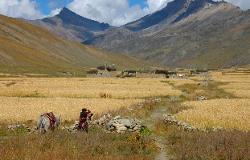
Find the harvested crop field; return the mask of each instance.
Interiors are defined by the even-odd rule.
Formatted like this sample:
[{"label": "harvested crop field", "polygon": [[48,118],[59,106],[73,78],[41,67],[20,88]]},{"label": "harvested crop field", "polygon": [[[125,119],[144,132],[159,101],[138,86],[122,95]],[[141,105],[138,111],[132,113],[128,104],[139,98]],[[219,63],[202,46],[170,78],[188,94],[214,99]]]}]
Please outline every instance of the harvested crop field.
[{"label": "harvested crop field", "polygon": [[180,120],[190,123],[192,125],[203,129],[217,127],[221,127],[227,129],[233,129],[245,131],[250,131],[250,118],[249,120],[250,114],[250,99],[216,99],[212,100],[202,101],[197,101],[187,102],[183,103],[184,106],[191,107],[191,109],[187,110],[185,110],[177,114],[176,117]]},{"label": "harvested crop field", "polygon": [[213,78],[217,81],[222,82],[227,84],[220,86],[220,88],[221,88],[228,92],[233,94],[234,95],[239,98],[250,98],[250,74],[248,73],[242,73],[242,72],[239,74],[236,72],[232,74],[233,73],[228,73],[226,72],[222,74],[222,73],[217,72],[217,74],[213,74]]},{"label": "harvested crop field", "polygon": [[81,109],[82,108],[87,107],[96,113],[100,113],[117,110],[124,107],[128,107],[144,101],[146,97],[178,95],[182,92],[173,89],[166,83],[162,82],[162,79],[155,79],[133,78],[129,79],[107,78],[0,78],[0,120],[5,122],[12,121],[12,122],[21,121],[36,120],[41,113],[52,111],[57,114],[61,114],[63,120],[76,120]]},{"label": "harvested crop field", "polygon": [[[209,77],[210,77],[208,83],[211,85],[205,86],[199,86],[198,83],[203,81],[198,77],[194,77],[190,78],[196,83],[191,83],[186,80],[186,84],[183,84],[181,89],[189,93],[187,96],[194,94],[194,98],[189,98],[189,101],[182,102],[181,106],[188,109],[182,111],[175,115],[177,119],[188,123],[191,125],[201,129],[222,128],[230,130],[250,131],[250,119],[249,121],[250,113],[250,74],[247,72],[240,72],[224,71],[222,72],[210,72]],[[202,101],[198,101],[196,97],[205,96],[209,100]],[[174,85],[178,87],[180,82],[176,81]]]},{"label": "harvested crop field", "polygon": [[0,96],[11,97],[54,97],[87,98],[100,98],[104,94],[106,94],[113,98],[141,98],[159,96],[174,95],[178,95],[181,93],[177,90],[173,90],[170,86],[165,83],[161,82],[164,79],[150,78],[131,78],[127,79],[109,78],[45,78],[16,78],[8,79],[2,78],[0,81]]},{"label": "harvested crop field", "polygon": [[81,109],[85,107],[90,109],[95,113],[99,113],[118,110],[123,107],[127,107],[132,105],[143,101],[144,100],[134,99],[125,100],[119,99],[114,99],[94,98],[90,99],[70,98],[29,98],[7,97],[1,97],[0,100],[1,104],[0,105],[0,121],[7,122],[12,122],[32,120],[36,120],[40,114],[52,111],[57,114],[60,114],[64,120],[76,120]]}]

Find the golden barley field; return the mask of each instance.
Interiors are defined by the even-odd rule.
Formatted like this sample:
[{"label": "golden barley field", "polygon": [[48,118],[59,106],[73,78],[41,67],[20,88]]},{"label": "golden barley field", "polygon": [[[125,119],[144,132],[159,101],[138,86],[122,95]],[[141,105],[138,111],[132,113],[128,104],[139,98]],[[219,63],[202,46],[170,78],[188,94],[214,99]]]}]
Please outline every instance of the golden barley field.
[{"label": "golden barley field", "polygon": [[198,101],[186,102],[181,105],[187,106],[192,108],[193,109],[186,110],[181,112],[176,115],[178,119],[189,123],[199,128],[203,128],[222,127],[226,129],[235,129],[245,131],[250,131],[250,99],[215,99],[211,100],[203,101]]},{"label": "golden barley field", "polygon": [[237,73],[225,73],[223,74],[219,72],[212,74],[214,79],[217,81],[226,83],[227,84],[223,85],[219,87],[221,88],[228,92],[233,94],[234,95],[239,98],[250,98],[250,73],[241,73],[243,72]]},{"label": "golden barley field", "polygon": [[62,120],[66,120],[70,121],[72,120],[76,120],[80,111],[84,107],[88,108],[95,113],[99,113],[113,111],[117,110],[123,107],[127,107],[132,105],[144,101],[141,99],[128,99],[130,100],[122,99],[114,99],[94,98],[90,99],[82,98],[42,98],[30,98],[8,97],[0,97],[0,103],[1,101],[0,108],[1,112],[0,113],[0,122],[19,122],[17,121],[24,122],[30,120],[36,120],[40,114],[52,111],[58,115],[62,115]]},{"label": "golden barley field", "polygon": [[57,114],[61,114],[63,120],[76,120],[81,109],[81,108],[86,107],[94,111],[94,113],[101,113],[115,110],[133,105],[143,101],[147,97],[175,95],[181,94],[181,92],[173,89],[168,84],[163,82],[163,79],[151,78],[130,78],[126,79],[110,78],[0,78],[0,121],[19,121],[36,120],[41,113],[53,111]]},{"label": "golden barley field", "polygon": [[203,128],[221,127],[227,129],[233,129],[245,131],[250,131],[250,74],[246,72],[240,72],[240,73],[229,71],[225,71],[223,72],[211,72],[210,75],[212,80],[216,82],[223,82],[218,87],[218,89],[222,89],[226,92],[233,94],[236,98],[226,99],[214,99],[203,101],[188,101],[181,104],[191,109],[180,112],[176,115],[177,119],[187,122],[199,128]]},{"label": "golden barley field", "polygon": [[100,98],[100,94],[101,95],[105,93],[109,95],[113,98],[141,98],[158,96],[173,95],[178,95],[181,93],[177,90],[173,90],[168,84],[161,82],[165,79],[149,78],[130,78],[126,79],[110,78],[54,78],[18,78],[6,79],[2,78],[4,79],[0,79],[0,96],[11,97],[52,97],[91,98]]}]

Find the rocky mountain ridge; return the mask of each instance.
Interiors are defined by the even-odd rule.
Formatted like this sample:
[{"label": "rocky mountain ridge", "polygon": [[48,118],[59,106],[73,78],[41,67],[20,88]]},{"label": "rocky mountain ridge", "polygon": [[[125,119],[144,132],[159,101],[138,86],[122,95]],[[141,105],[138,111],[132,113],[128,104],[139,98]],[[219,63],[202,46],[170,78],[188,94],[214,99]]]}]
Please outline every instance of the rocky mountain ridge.
[{"label": "rocky mountain ridge", "polygon": [[67,39],[74,40],[110,51],[118,53],[124,53],[130,56],[141,58],[145,60],[171,67],[194,67],[211,68],[226,67],[249,64],[250,62],[250,47],[249,43],[250,35],[249,31],[250,25],[249,21],[250,17],[249,11],[243,11],[238,7],[224,1],[219,2],[211,0],[174,0],[168,3],[166,7],[156,12],[124,25],[120,27],[112,27],[107,24],[100,23],[95,21],[87,20],[67,9],[65,9],[58,15],[54,17],[34,22],[39,24]]},{"label": "rocky mountain ridge", "polygon": [[[248,64],[250,63],[250,46],[249,42],[250,36],[249,30],[250,26],[249,18],[250,19],[249,11],[243,11],[238,7],[226,2],[215,2],[208,0],[195,0],[189,1],[185,0],[189,4],[180,10],[182,13],[173,14],[156,25],[154,24],[147,28],[140,30],[140,28],[148,18],[147,16],[138,21],[133,22],[119,28],[108,30],[101,35],[96,36],[95,38],[87,41],[87,44],[91,44],[110,51],[116,51],[124,53],[167,66],[172,67],[195,67],[210,68],[227,67]],[[165,12],[169,13],[173,8],[168,5],[179,4],[185,4],[183,0],[176,0],[169,3],[166,7],[150,16],[154,16],[161,12]],[[131,26],[137,29],[131,28]]]},{"label": "rocky mountain ridge", "polygon": [[76,41],[81,42],[91,38],[96,34],[94,33],[104,31],[112,26],[106,23],[102,23],[86,18],[82,17],[79,15],[66,8],[63,8],[59,14],[54,16],[55,17],[50,17],[38,20],[30,21],[33,24],[45,27],[46,28],[50,31],[62,37],[67,39]]}]

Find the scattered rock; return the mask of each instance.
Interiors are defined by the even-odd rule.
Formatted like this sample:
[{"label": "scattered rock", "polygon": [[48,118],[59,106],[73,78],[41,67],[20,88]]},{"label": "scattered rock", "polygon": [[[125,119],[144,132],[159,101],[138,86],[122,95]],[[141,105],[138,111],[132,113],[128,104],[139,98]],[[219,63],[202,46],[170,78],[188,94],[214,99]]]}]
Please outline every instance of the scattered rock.
[{"label": "scattered rock", "polygon": [[171,125],[175,125],[179,127],[180,127],[186,131],[192,132],[193,131],[208,132],[212,132],[210,131],[215,132],[222,131],[225,129],[222,127],[215,127],[208,129],[203,129],[197,128],[187,123],[182,121],[178,121],[173,115],[169,114],[165,114],[164,116],[163,114],[164,120],[164,122]]},{"label": "scattered rock", "polygon": [[225,129],[222,127],[214,127],[213,126],[212,131],[215,132],[223,131]]},{"label": "scattered rock", "polygon": [[198,96],[197,99],[198,101],[202,101],[207,100],[207,97],[203,96]]},{"label": "scattered rock", "polygon": [[62,127],[62,130],[66,130],[71,133],[73,133],[77,132],[77,128],[79,124],[79,121],[74,121],[76,122],[72,125],[67,127],[67,126]]},{"label": "scattered rock", "polygon": [[186,131],[193,131],[198,130],[198,129],[192,126],[185,122],[179,121],[172,115],[170,114],[165,114],[164,117],[164,121],[165,123],[178,126],[182,128]]},{"label": "scattered rock", "polygon": [[[141,130],[142,126],[140,121],[136,119],[128,118],[124,118],[120,116],[117,116],[113,118],[112,117],[110,113],[103,115],[102,117],[92,122],[90,125],[96,125],[100,126],[106,130],[110,132],[124,133],[127,132],[136,132]],[[77,132],[78,121],[76,121],[72,126],[66,127],[62,127],[63,130],[67,130],[68,132],[73,133]]]},{"label": "scattered rock", "polygon": [[113,132],[121,133],[128,132],[137,132],[141,130],[142,126],[141,122],[139,120],[126,117],[127,118],[119,117],[121,116],[116,116],[116,117],[110,120],[106,125],[107,130]]},{"label": "scattered rock", "polygon": [[105,126],[112,118],[111,114],[107,113],[108,114],[105,114],[100,118],[99,119],[94,121],[93,124],[96,124],[101,126]]}]

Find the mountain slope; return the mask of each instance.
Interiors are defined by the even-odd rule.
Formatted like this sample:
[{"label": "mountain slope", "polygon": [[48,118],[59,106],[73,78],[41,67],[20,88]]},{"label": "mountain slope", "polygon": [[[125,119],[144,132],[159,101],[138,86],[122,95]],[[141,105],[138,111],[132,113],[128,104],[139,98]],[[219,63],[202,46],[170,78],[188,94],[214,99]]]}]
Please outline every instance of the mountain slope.
[{"label": "mountain slope", "polygon": [[101,65],[105,63],[112,64],[116,64],[117,66],[122,68],[127,67],[134,67],[143,66],[143,63],[135,59],[120,55],[114,55],[92,47],[85,46],[77,42],[73,42],[60,38],[56,36],[50,32],[44,29],[30,24],[23,21],[7,17],[0,15],[0,72],[13,72],[46,73],[50,73],[54,74],[60,72],[84,72],[85,68],[91,67],[95,67]]},{"label": "mountain slope", "polygon": [[133,31],[138,31],[151,27],[155,25],[159,25],[161,23],[172,23],[177,22],[190,15],[191,14],[196,12],[208,5],[218,4],[220,2],[215,2],[211,0],[194,0],[196,1],[190,0],[176,0],[168,3],[168,5],[164,8],[152,14],[146,16],[134,22],[125,25],[126,28]]},{"label": "mountain slope", "polygon": [[[159,11],[143,18],[139,20],[116,29],[110,29],[113,31],[106,31],[101,35],[99,35],[92,39],[87,41],[90,44],[112,51],[125,53],[168,66],[173,67],[207,67],[211,68],[218,67],[228,67],[238,65],[250,64],[250,16],[249,12],[245,12],[227,2],[214,2],[210,0],[176,0],[169,3],[166,7]],[[162,16],[161,20],[156,18],[157,21],[151,21],[151,17],[157,17],[158,14]]]},{"label": "mountain slope", "polygon": [[32,23],[37,25],[42,26],[55,33],[58,35],[68,39],[77,41],[82,42],[93,37],[96,32],[98,32],[106,30],[106,29],[110,28],[110,25],[105,23],[100,23],[96,21],[85,18],[80,16],[66,8],[63,8],[59,14],[53,17],[47,18],[46,18],[39,20],[29,21]]}]

